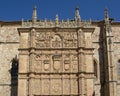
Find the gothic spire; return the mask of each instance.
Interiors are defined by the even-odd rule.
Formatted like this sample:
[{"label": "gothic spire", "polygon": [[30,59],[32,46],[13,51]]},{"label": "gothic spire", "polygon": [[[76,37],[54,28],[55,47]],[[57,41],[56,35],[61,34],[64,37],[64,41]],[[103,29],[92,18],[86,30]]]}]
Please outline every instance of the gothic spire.
[{"label": "gothic spire", "polygon": [[76,21],[80,20],[81,22],[81,18],[79,12],[79,7],[77,6],[75,10],[75,19]]},{"label": "gothic spire", "polygon": [[37,20],[37,9],[36,4],[33,9],[32,20],[33,25]]}]

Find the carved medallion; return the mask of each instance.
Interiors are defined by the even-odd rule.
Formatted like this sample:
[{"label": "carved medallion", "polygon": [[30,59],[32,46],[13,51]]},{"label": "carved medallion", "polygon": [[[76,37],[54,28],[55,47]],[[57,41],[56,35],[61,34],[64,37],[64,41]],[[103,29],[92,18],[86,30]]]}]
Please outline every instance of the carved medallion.
[{"label": "carved medallion", "polygon": [[44,69],[45,71],[49,70],[50,62],[49,60],[44,60]]},{"label": "carved medallion", "polygon": [[55,79],[57,80],[52,80],[51,84],[52,82],[52,91],[51,89],[52,92],[51,93],[55,95],[60,94],[61,94],[61,80],[59,79]]},{"label": "carved medallion", "polygon": [[55,70],[59,70],[60,68],[60,61],[59,60],[55,60],[54,63],[54,68]]},{"label": "carved medallion", "polygon": [[64,67],[66,71],[70,69],[70,60],[65,60],[64,63]]},{"label": "carved medallion", "polygon": [[36,62],[37,61],[41,60],[42,56],[41,54],[37,54],[35,57]]},{"label": "carved medallion", "polygon": [[61,60],[61,55],[57,54],[58,55],[54,55],[52,59],[53,59],[53,69],[58,70],[56,71],[60,70]]},{"label": "carved medallion", "polygon": [[42,81],[43,87],[42,85],[43,94],[44,94],[48,95],[49,93],[49,84],[50,84],[49,80],[45,79]]},{"label": "carved medallion", "polygon": [[61,48],[62,46],[62,44],[61,39],[59,35],[55,35],[51,41],[53,49],[54,48]]},{"label": "carved medallion", "polygon": [[34,67],[36,69],[34,69],[36,73],[39,73],[41,70],[41,62],[43,61],[40,60],[38,61],[36,61]]},{"label": "carved medallion", "polygon": [[77,61],[73,61],[72,65],[73,71],[77,71],[78,70],[78,66]]}]

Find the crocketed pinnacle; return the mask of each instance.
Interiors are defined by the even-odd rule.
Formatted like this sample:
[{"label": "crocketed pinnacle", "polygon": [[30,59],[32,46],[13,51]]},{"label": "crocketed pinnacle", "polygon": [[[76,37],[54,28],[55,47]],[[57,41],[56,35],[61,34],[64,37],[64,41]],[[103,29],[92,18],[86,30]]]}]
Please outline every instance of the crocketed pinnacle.
[{"label": "crocketed pinnacle", "polygon": [[33,25],[37,20],[37,9],[36,4],[33,9],[32,19]]},{"label": "crocketed pinnacle", "polygon": [[80,7],[76,6],[75,13],[75,20],[78,21],[78,20],[81,21],[81,18],[79,12],[79,8]]}]

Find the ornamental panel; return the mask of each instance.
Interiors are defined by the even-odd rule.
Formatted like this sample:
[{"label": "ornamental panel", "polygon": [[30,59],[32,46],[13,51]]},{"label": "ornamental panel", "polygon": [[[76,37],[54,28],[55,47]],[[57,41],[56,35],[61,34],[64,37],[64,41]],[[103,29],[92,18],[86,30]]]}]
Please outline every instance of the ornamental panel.
[{"label": "ornamental panel", "polygon": [[51,94],[55,95],[59,95],[62,94],[62,88],[61,83],[61,79],[52,79],[51,82]]},{"label": "ornamental panel", "polygon": [[69,95],[70,93],[70,79],[63,79],[63,94],[65,95]]},{"label": "ornamental panel", "polygon": [[50,83],[49,79],[42,79],[42,93],[43,95],[47,95],[50,94]]},{"label": "ornamental panel", "polygon": [[39,48],[77,48],[77,32],[56,32],[58,33],[50,32],[37,32],[36,35],[36,47]]},{"label": "ornamental panel", "polygon": [[59,72],[57,71],[62,72],[78,72],[78,59],[76,54],[60,54],[56,53],[52,54],[48,53],[49,54],[43,54],[39,53],[41,54],[36,54],[35,56],[35,60],[34,67],[33,67],[35,72],[37,73],[46,72],[44,73],[48,72],[46,73],[51,72]]},{"label": "ornamental panel", "polygon": [[34,87],[35,91],[34,89],[34,94],[37,95],[41,94],[41,80],[39,79],[35,79],[34,82]]}]

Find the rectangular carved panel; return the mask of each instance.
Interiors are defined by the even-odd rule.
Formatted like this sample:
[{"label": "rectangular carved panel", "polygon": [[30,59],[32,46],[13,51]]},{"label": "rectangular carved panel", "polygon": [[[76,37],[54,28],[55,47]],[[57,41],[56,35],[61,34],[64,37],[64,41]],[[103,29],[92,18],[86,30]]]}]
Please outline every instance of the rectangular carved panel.
[{"label": "rectangular carved panel", "polygon": [[57,32],[57,34],[53,32],[37,32],[36,35],[36,47],[39,48],[77,48],[77,32]]},{"label": "rectangular carved panel", "polygon": [[41,93],[41,80],[39,79],[34,79],[34,94],[36,95],[40,95]]},{"label": "rectangular carved panel", "polygon": [[52,79],[51,82],[51,94],[54,95],[61,95],[62,94],[62,90],[61,79]]},{"label": "rectangular carved panel", "polygon": [[76,95],[78,94],[78,80],[76,79],[72,79],[71,82],[71,94]]},{"label": "rectangular carved panel", "polygon": [[42,79],[42,86],[41,87],[42,91],[42,95],[49,95],[50,93],[50,83],[49,79]]},{"label": "rectangular carved panel", "polygon": [[63,95],[69,95],[70,93],[71,86],[70,88],[71,85],[70,82],[70,79],[63,79]]},{"label": "rectangular carved panel", "polygon": [[73,72],[78,72],[78,58],[76,54],[54,54],[56,53],[52,54],[48,53],[49,54],[36,54],[35,58],[35,62],[34,67],[33,66],[35,72],[38,73],[42,73],[57,72],[62,72],[66,73]]}]

